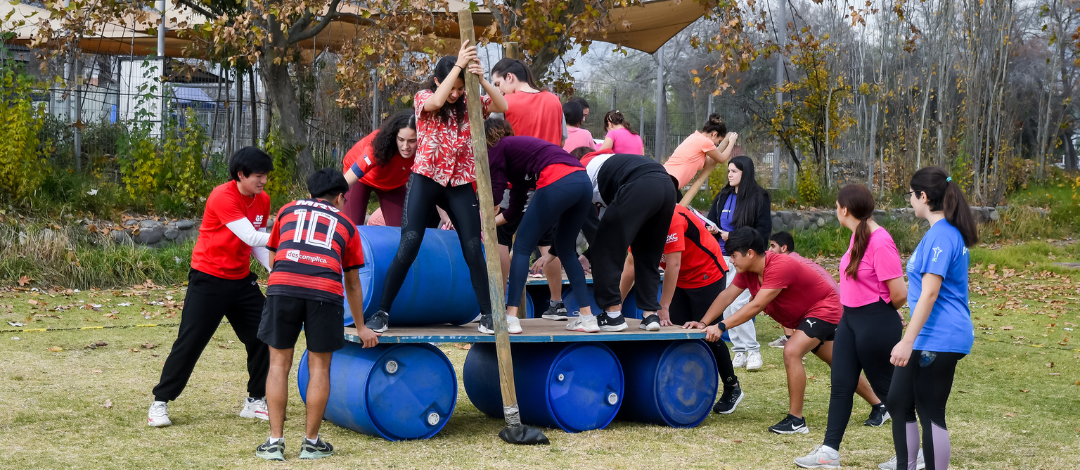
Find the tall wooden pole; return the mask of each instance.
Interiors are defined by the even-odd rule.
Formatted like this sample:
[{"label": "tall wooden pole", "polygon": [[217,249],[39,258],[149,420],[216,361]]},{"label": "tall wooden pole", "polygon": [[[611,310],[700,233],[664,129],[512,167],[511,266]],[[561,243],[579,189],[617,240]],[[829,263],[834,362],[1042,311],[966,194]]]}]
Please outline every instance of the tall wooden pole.
[{"label": "tall wooden pole", "polygon": [[[507,42],[503,44],[504,53],[504,57],[510,59],[521,60],[521,53],[519,44],[516,42]],[[523,289],[519,305],[523,309],[527,306],[526,301],[527,292]],[[518,310],[524,312],[525,310]]]}]

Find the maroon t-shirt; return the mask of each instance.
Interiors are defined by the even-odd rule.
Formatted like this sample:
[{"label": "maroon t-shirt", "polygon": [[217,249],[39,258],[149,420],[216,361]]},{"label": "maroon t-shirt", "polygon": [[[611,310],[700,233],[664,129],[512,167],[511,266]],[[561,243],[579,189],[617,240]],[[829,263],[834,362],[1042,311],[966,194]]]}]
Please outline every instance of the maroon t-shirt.
[{"label": "maroon t-shirt", "polygon": [[801,320],[811,317],[831,323],[838,324],[843,312],[839,296],[826,281],[808,266],[789,256],[766,252],[764,273],[760,282],[758,275],[753,273],[741,272],[734,277],[733,284],[739,288],[748,289],[753,297],[762,289],[782,289],[779,295],[765,307],[765,313],[787,328],[796,328]]}]

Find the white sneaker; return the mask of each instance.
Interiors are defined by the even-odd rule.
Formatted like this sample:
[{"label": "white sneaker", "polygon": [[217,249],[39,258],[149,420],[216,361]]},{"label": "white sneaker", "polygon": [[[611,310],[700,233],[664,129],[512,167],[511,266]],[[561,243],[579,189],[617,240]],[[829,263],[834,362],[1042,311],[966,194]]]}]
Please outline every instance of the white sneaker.
[{"label": "white sneaker", "polygon": [[172,423],[168,415],[167,402],[158,401],[154,401],[150,407],[148,413],[148,425],[152,427],[163,427],[170,426]]},{"label": "white sneaker", "polygon": [[747,355],[743,352],[737,352],[732,359],[732,364],[733,368],[741,368],[746,366],[747,360]]},{"label": "white sneaker", "polygon": [[520,324],[520,320],[516,317],[510,316],[506,316],[507,324],[508,334],[518,334],[522,333],[522,329]]},{"label": "white sneaker", "polygon": [[566,327],[566,330],[590,333],[595,333],[600,331],[595,315],[583,315],[569,321]]},{"label": "white sneaker", "polygon": [[[897,457],[894,455],[889,461],[879,464],[879,468],[883,470],[897,470]],[[921,448],[918,452],[917,462],[916,466],[917,470],[922,470],[926,468],[924,457],[922,449]]]},{"label": "white sneaker", "polygon": [[801,468],[820,468],[833,469],[840,468],[839,453],[822,445],[818,445],[811,453],[806,456],[794,459],[794,463]]},{"label": "white sneaker", "polygon": [[763,360],[759,351],[752,351],[747,355],[746,364],[746,369],[749,371],[760,370],[763,364]]},{"label": "white sneaker", "polygon": [[789,338],[785,335],[781,335],[779,338],[769,343],[768,342],[768,346],[776,348],[784,348]]},{"label": "white sneaker", "polygon": [[244,407],[239,415],[244,418],[256,418],[264,420],[269,420],[269,417],[265,397],[258,399],[248,397],[246,399]]}]

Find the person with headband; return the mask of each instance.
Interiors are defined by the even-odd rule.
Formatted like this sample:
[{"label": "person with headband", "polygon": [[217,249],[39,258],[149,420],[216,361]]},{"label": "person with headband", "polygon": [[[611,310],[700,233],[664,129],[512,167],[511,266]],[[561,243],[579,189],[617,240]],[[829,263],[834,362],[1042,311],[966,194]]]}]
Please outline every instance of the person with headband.
[{"label": "person with headband", "polygon": [[726,164],[730,158],[738,136],[735,132],[728,133],[725,123],[721,119],[719,115],[714,113],[709,116],[708,120],[699,131],[694,132],[679,145],[664,164],[665,169],[672,175],[676,177],[680,188],[688,185],[699,171],[711,172],[719,164]]},{"label": "person with headband", "polygon": [[604,116],[605,129],[607,133],[603,142],[598,150],[607,150],[614,154],[621,154],[644,155],[644,145],[641,136],[631,128],[630,124],[619,110],[611,110]]}]

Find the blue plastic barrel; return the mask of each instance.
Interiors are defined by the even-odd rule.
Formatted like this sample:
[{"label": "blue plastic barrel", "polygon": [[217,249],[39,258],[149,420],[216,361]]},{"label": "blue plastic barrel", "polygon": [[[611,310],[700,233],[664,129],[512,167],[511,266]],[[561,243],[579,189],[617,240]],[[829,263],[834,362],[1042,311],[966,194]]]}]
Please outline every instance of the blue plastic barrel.
[{"label": "blue plastic barrel", "polygon": [[[427,229],[417,257],[407,273],[402,286],[391,307],[389,325],[394,326],[446,324],[462,325],[469,322],[476,317],[479,307],[470,279],[469,271],[462,254],[456,231]],[[384,285],[385,274],[397,253],[400,240],[400,227],[358,226],[366,264],[358,270],[363,292],[365,319],[377,312]],[[350,326],[353,322],[346,300],[345,324]]]},{"label": "blue plastic barrel", "polygon": [[[568,316],[575,317],[580,315],[580,307],[579,302],[572,288],[565,286],[562,294],[564,304],[567,310]],[[592,284],[587,284],[587,297],[590,303],[590,307],[593,315],[598,314],[601,310],[594,298],[594,288]]]},{"label": "blue plastic barrel", "polygon": [[[643,318],[644,311],[637,307],[637,292],[635,288],[632,288],[628,294],[623,304],[622,311],[625,317],[639,319]],[[660,289],[658,289],[657,296],[658,302],[661,298],[662,294],[662,284]]]},{"label": "blue plastic barrel", "polygon": [[[429,344],[387,344],[365,349],[355,343],[346,343],[345,348],[333,353],[330,372],[331,387],[324,418],[334,424],[364,434],[381,437],[393,441],[409,439],[427,439],[439,432],[446,424],[456,405],[457,389],[456,375],[453,366],[443,352]],[[301,397],[305,402],[309,376],[306,350],[298,368],[298,384]]]},{"label": "blue plastic barrel", "polygon": [[[603,428],[611,422],[621,406],[624,386],[622,369],[616,356],[603,343],[516,343],[512,345],[515,383],[521,419],[526,424],[562,429],[567,432],[578,432]],[[469,399],[479,410],[492,417],[503,418],[502,401],[496,350],[492,343],[477,343],[470,349],[463,367],[463,383]]]},{"label": "blue plastic barrel", "polygon": [[624,403],[617,419],[678,427],[695,427],[707,417],[716,399],[719,381],[717,367],[713,353],[703,340],[683,340],[679,341],[641,341],[608,343],[622,364],[626,381]]}]

